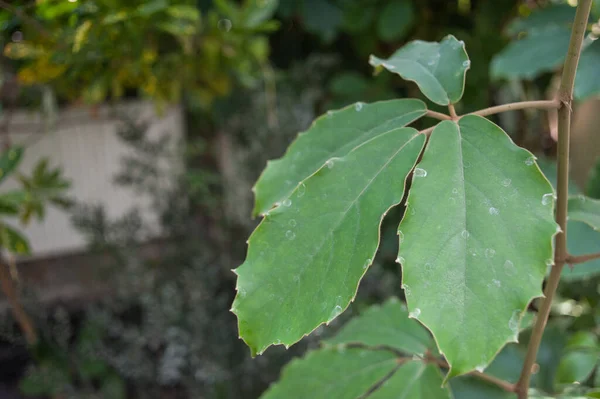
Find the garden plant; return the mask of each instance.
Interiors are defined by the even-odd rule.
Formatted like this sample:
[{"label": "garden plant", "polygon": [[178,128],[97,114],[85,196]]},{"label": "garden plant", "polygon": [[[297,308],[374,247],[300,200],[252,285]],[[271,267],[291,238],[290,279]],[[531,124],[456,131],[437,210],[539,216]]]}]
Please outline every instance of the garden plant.
[{"label": "garden plant", "polygon": [[[231,309],[238,319],[239,334],[256,356],[272,345],[291,346],[320,326],[337,318],[354,300],[360,281],[375,259],[379,244],[381,222],[391,208],[401,206],[404,214],[398,227],[399,249],[397,261],[401,266],[405,305],[395,298],[365,311],[304,358],[292,361],[283,371],[281,379],[264,394],[264,398],[422,398],[543,397],[544,384],[531,384],[540,375],[537,356],[563,269],[600,257],[600,252],[575,256],[567,251],[567,219],[578,220],[600,230],[600,201],[582,196],[569,197],[569,147],[574,85],[593,0],[579,0],[558,90],[555,99],[504,104],[459,116],[454,108],[463,95],[466,75],[471,63],[463,43],[450,34],[440,42],[411,41],[386,59],[371,56],[370,62],[378,71],[386,70],[414,83],[431,102],[448,108],[447,114],[427,109],[425,102],[417,99],[398,99],[367,104],[360,102],[319,117],[307,131],[299,135],[281,159],[269,162],[254,188],[256,199],[254,213],[264,218],[249,239],[247,259],[237,270],[237,294]],[[515,145],[507,133],[485,117],[508,111],[528,108],[558,113],[558,166],[556,192],[542,173],[533,154]],[[580,331],[568,337],[569,358],[559,363],[568,375],[551,393],[565,398],[600,397],[597,366],[600,349],[595,332]],[[440,120],[434,127],[419,131],[407,125],[423,117]],[[528,340],[522,357],[515,345],[522,336]],[[537,312],[528,312],[531,302],[538,297]]]}]

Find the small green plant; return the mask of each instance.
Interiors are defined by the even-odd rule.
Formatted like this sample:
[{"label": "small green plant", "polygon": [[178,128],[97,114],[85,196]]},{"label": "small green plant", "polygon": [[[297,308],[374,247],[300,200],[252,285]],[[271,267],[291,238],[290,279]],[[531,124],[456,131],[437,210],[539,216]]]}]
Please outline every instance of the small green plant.
[{"label": "small green plant", "polygon": [[[281,378],[263,397],[269,398],[427,398],[540,397],[541,393],[529,387],[538,351],[564,264],[574,265],[600,257],[600,253],[572,257],[567,251],[567,215],[599,229],[600,202],[585,197],[569,198],[568,189],[570,119],[576,73],[592,0],[579,0],[556,99],[506,104],[459,116],[454,109],[463,94],[466,74],[471,65],[463,43],[451,35],[438,42],[411,41],[386,60],[372,56],[370,62],[378,70],[386,70],[416,83],[423,94],[435,104],[448,107],[448,114],[428,110],[422,100],[402,99],[367,104],[359,102],[341,110],[328,112],[297,138],[282,158],[269,163],[255,186],[255,212],[264,218],[249,239],[247,259],[237,270],[237,294],[231,310],[237,315],[240,335],[255,356],[271,345],[292,345],[324,323],[330,323],[349,306],[379,247],[381,220],[391,208],[402,205],[405,213],[398,228],[399,254],[406,307],[393,300],[354,319],[320,349],[288,365]],[[558,168],[556,193],[540,170],[533,154],[515,145],[507,133],[484,117],[502,112],[527,108],[558,110]],[[553,391],[565,397],[598,397],[599,378],[586,384],[594,372],[600,351],[594,331],[584,331],[570,337],[559,367],[563,369],[560,387]],[[520,331],[530,326],[529,302],[543,296],[523,354],[510,342],[518,342]],[[423,116],[440,120],[434,127],[419,132],[407,126]],[[549,269],[549,276],[543,293],[541,287]]]}]

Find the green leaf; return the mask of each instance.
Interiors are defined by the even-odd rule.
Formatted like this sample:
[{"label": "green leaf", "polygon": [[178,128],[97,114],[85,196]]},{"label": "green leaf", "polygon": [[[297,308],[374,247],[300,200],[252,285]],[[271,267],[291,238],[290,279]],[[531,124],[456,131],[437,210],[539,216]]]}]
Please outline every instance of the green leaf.
[{"label": "green leaf", "polygon": [[290,362],[283,370],[280,381],[272,385],[261,398],[266,399],[303,399],[307,398],[316,399],[347,399],[352,399],[360,397],[368,391],[374,385],[395,369],[397,362],[396,356],[392,352],[386,351],[377,351],[354,348],[330,348],[317,351],[310,352],[302,359],[296,359]]},{"label": "green leaf", "polygon": [[396,349],[409,354],[422,355],[431,347],[432,339],[425,329],[417,322],[408,318],[408,313],[405,306],[394,297],[381,306],[372,306],[359,316],[352,319],[332,338],[325,342],[331,345],[357,343],[374,347],[382,346]]},{"label": "green leaf", "polygon": [[174,18],[180,19],[184,19],[196,22],[200,21],[200,11],[196,7],[188,5],[182,4],[176,4],[174,5],[170,5],[166,10],[167,14]]},{"label": "green leaf", "polygon": [[470,68],[470,62],[464,46],[464,42],[457,40],[453,35],[449,35],[439,42],[412,41],[398,50],[388,59],[381,59],[371,55],[369,62],[375,67],[381,66],[389,71],[400,75],[403,79],[415,82],[426,97],[440,105],[445,105],[458,102],[463,94],[466,71]]},{"label": "green leaf", "polygon": [[600,231],[600,200],[589,198],[582,195],[579,195],[568,199],[568,220],[583,222],[587,224],[597,231]]},{"label": "green leaf", "polygon": [[576,99],[583,100],[591,96],[600,94],[600,79],[598,79],[598,65],[600,65],[600,40],[596,40],[591,44],[582,52],[577,71],[574,89],[574,95]]},{"label": "green leaf", "polygon": [[300,134],[296,140],[291,144],[286,153],[281,159],[268,162],[267,166],[254,187],[256,199],[254,214],[265,214],[275,203],[280,202],[287,198],[298,183],[312,174],[325,164],[327,160],[333,157],[343,157],[356,147],[374,137],[391,130],[405,126],[427,113],[424,103],[418,100],[405,99],[379,102],[371,104],[358,103],[337,111],[330,111],[325,115],[318,118],[306,132]]},{"label": "green leaf", "polygon": [[530,33],[533,31],[547,29],[552,27],[557,28],[568,28],[572,25],[575,15],[576,8],[566,4],[557,4],[550,6],[534,10],[527,18],[517,18],[509,24],[506,31],[510,35],[515,36],[523,32]]},{"label": "green leaf", "polygon": [[377,30],[379,38],[384,41],[393,41],[401,38],[412,24],[414,19],[414,11],[412,3],[407,0],[394,0],[386,4],[380,14],[377,25]]},{"label": "green leaf", "polygon": [[412,169],[423,147],[425,137],[412,128],[399,128],[380,135],[358,147],[344,157],[331,159],[313,175],[299,184],[289,198],[267,214],[250,238],[246,261],[237,270],[237,295],[231,310],[238,316],[240,335],[254,353],[262,353],[270,344],[292,345],[322,323],[331,321],[341,313],[354,298],[360,280],[371,263],[378,247],[380,222],[389,208],[400,203],[404,193],[404,179]]},{"label": "green leaf", "polygon": [[561,28],[552,27],[545,29],[530,32],[525,38],[511,43],[499,53],[494,56],[491,63],[491,74],[494,79],[531,79],[543,72],[547,72],[552,71],[561,65],[564,59],[566,54],[570,37],[570,30]]},{"label": "green leaf", "polygon": [[20,207],[24,204],[27,199],[27,193],[21,190],[13,190],[0,195],[0,213],[8,214],[12,215],[16,215],[20,212]]},{"label": "green leaf", "polygon": [[301,13],[304,24],[307,31],[318,35],[326,42],[331,42],[336,36],[343,22],[343,13],[338,7],[327,0],[303,0],[301,9]]},{"label": "green leaf", "polygon": [[4,223],[0,227],[0,245],[7,250],[13,253],[18,254],[30,254],[30,249],[29,244],[26,238],[19,231],[14,228]]},{"label": "green leaf", "polygon": [[571,384],[577,382],[584,382],[593,372],[600,358],[600,349],[597,338],[593,333],[582,331],[578,331],[569,340],[566,347],[566,354],[561,358],[557,374],[557,382],[564,384]]},{"label": "green leaf", "polygon": [[424,363],[420,361],[410,361],[402,365],[402,366],[372,394],[367,397],[370,399],[395,399],[399,398],[422,399],[452,399],[453,397],[447,388],[442,388],[443,377],[438,367],[434,365]]},{"label": "green leaf", "polygon": [[169,7],[169,2],[166,0],[151,0],[143,3],[136,9],[135,14],[142,16],[147,17],[153,14],[163,11]]},{"label": "green leaf", "polygon": [[552,259],[552,238],[558,229],[553,219],[553,199],[552,188],[535,163],[531,153],[516,146],[498,126],[479,116],[465,116],[457,123],[446,121],[440,123],[433,131],[422,160],[415,170],[404,218],[399,228],[400,244],[398,261],[402,264],[404,290],[411,316],[418,319],[433,332],[440,349],[451,366],[448,378],[486,367],[504,343],[517,340],[520,320],[531,299],[542,295],[541,287],[546,271],[548,260]]},{"label": "green leaf", "polygon": [[586,186],[586,194],[590,197],[596,199],[600,199],[600,156],[596,161],[596,162],[589,174]]},{"label": "green leaf", "polygon": [[[580,222],[570,221],[567,225],[567,243],[568,253],[574,256],[600,252],[600,234],[588,225]],[[590,278],[600,274],[600,259],[595,260],[579,264],[572,268],[566,266],[563,270],[561,278],[568,281],[573,281]]]},{"label": "green leaf", "polygon": [[13,170],[17,167],[21,160],[23,155],[24,149],[21,147],[13,147],[3,152],[0,156],[0,182],[2,182],[7,176],[11,174]]},{"label": "green leaf", "polygon": [[250,28],[254,28],[265,22],[270,18],[271,18],[277,9],[278,5],[278,0],[251,0],[246,3],[244,10],[244,23],[246,27]]}]

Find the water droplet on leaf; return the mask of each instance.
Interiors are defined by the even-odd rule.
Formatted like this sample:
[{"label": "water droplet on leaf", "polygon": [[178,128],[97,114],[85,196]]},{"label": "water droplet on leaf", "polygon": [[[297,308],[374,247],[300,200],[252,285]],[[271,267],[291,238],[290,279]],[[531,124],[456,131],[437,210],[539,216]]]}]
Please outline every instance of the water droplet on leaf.
[{"label": "water droplet on leaf", "polygon": [[461,235],[464,239],[468,239],[470,235],[470,234],[467,230],[463,230],[461,233]]},{"label": "water droplet on leaf", "polygon": [[419,308],[415,308],[414,310],[409,313],[409,318],[418,318],[421,313],[421,310]]},{"label": "water droplet on leaf", "polygon": [[232,22],[228,19],[221,19],[218,23],[218,27],[221,31],[228,32],[231,30],[232,26]]},{"label": "water droplet on leaf", "polygon": [[355,110],[357,111],[361,111],[363,107],[364,104],[361,102],[357,102],[355,105]]},{"label": "water droplet on leaf", "polygon": [[492,215],[497,215],[499,214],[499,210],[497,208],[491,207],[489,209],[489,213]]},{"label": "water droplet on leaf", "polygon": [[295,219],[291,219],[289,222],[289,224],[291,227],[295,227],[297,224],[297,223]]},{"label": "water droplet on leaf", "polygon": [[509,187],[510,186],[512,181],[510,180],[512,179],[507,178],[502,181],[502,185],[505,187]]},{"label": "water droplet on leaf", "polygon": [[404,234],[400,231],[398,231],[399,243],[402,243],[404,240]]},{"label": "water droplet on leaf", "polygon": [[495,250],[491,248],[487,248],[485,251],[485,256],[486,258],[490,258],[494,257],[494,256],[496,252]]},{"label": "water droplet on leaf", "polygon": [[292,203],[292,201],[288,198],[289,199],[285,199],[282,204],[286,207],[290,207]]},{"label": "water droplet on leaf", "polygon": [[288,240],[293,240],[295,239],[296,235],[293,231],[289,230],[286,233],[286,238],[290,239]]},{"label": "water droplet on leaf", "polygon": [[414,176],[419,177],[426,177],[427,175],[427,171],[423,169],[419,168],[415,168],[414,172]]},{"label": "water droplet on leaf", "polygon": [[297,189],[297,196],[298,198],[302,197],[305,193],[306,191],[306,187],[304,183],[300,183],[300,184]]},{"label": "water droplet on leaf", "polygon": [[465,60],[467,61],[464,61],[462,65],[464,65],[462,66],[466,68],[470,67],[471,63],[471,61],[469,60]]},{"label": "water droplet on leaf", "polygon": [[554,194],[552,193],[546,193],[548,194],[544,194],[542,198],[542,204],[544,205],[548,205],[552,203],[554,199]]},{"label": "water droplet on leaf", "polygon": [[525,164],[528,166],[532,166],[533,165],[535,161],[533,157],[530,157],[525,160]]},{"label": "water droplet on leaf", "polygon": [[402,284],[401,288],[404,290],[405,294],[405,296],[409,296],[411,295],[411,291],[410,287],[406,284]]}]

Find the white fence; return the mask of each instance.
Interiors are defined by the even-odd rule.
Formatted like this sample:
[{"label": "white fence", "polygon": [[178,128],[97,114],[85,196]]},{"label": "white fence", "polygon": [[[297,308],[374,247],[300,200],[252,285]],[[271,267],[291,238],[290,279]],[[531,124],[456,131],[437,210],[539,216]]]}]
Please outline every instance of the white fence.
[{"label": "white fence", "polygon": [[[148,206],[148,198],[141,197],[129,189],[113,184],[115,174],[121,170],[121,159],[129,151],[116,135],[119,122],[116,111],[134,120],[140,120],[150,123],[149,134],[151,138],[166,134],[174,136],[172,142],[183,136],[184,126],[181,109],[177,107],[170,108],[158,117],[153,104],[144,102],[131,102],[112,107],[104,106],[92,112],[90,108],[73,108],[60,111],[55,123],[50,127],[39,114],[27,112],[17,112],[10,116],[8,128],[12,144],[22,144],[26,146],[25,156],[18,170],[28,175],[37,161],[42,157],[49,157],[51,166],[61,166],[65,177],[71,181],[72,185],[68,195],[80,202],[103,205],[108,216],[112,218],[121,216],[134,206],[142,208],[142,217],[147,220],[154,220],[155,216]],[[86,243],[80,233],[72,226],[69,214],[53,207],[48,207],[45,219],[41,223],[34,219],[27,227],[21,229],[29,238],[34,258],[38,258],[80,251],[85,248]],[[0,185],[0,191],[5,191],[17,187],[17,182],[8,180]]]}]

